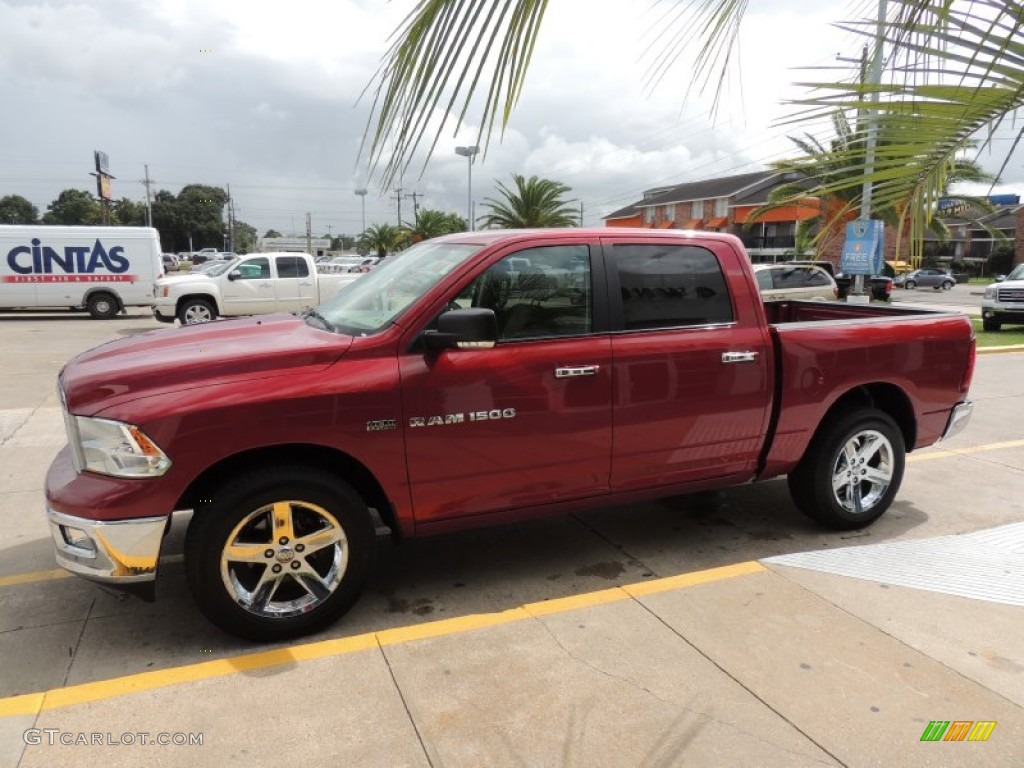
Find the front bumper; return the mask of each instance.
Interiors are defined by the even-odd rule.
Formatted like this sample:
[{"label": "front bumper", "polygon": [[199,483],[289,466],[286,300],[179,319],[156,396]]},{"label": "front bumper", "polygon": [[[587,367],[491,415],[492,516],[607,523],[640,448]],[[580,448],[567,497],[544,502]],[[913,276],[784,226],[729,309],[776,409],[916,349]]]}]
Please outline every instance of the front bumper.
[{"label": "front bumper", "polygon": [[55,547],[57,563],[68,571],[94,581],[151,597],[157,570],[161,545],[170,515],[156,517],[114,521],[96,521],[61,513],[47,507],[46,513]]},{"label": "front bumper", "polygon": [[1024,323],[1024,303],[1015,303],[984,301],[981,308],[982,312],[982,317],[986,319],[992,319],[1003,322],[1013,322]]},{"label": "front bumper", "polygon": [[940,440],[945,440],[954,436],[963,430],[969,421],[973,412],[973,402],[969,400],[957,404],[953,409]]},{"label": "front bumper", "polygon": [[154,304],[152,307],[153,314],[156,320],[165,323],[174,323],[175,317],[172,306],[159,306]]}]

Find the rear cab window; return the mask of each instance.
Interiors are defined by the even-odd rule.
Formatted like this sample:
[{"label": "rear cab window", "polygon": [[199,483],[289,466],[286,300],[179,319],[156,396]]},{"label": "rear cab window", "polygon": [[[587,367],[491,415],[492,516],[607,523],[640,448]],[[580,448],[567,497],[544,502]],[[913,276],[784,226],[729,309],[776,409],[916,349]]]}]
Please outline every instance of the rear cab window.
[{"label": "rear cab window", "polygon": [[[700,246],[665,243],[622,244],[614,243],[605,251],[611,254],[610,273],[613,324],[627,331],[701,326],[729,323],[734,320],[733,306],[725,278],[717,257],[711,250]],[[616,293],[619,299],[617,307],[614,300]]]}]

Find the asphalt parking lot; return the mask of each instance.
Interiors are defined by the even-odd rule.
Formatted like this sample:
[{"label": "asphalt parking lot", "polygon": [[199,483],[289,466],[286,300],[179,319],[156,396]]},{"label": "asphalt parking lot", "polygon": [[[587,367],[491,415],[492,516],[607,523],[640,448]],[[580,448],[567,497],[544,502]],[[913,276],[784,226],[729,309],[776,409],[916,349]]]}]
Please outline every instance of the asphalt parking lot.
[{"label": "asphalt parking lot", "polygon": [[[797,513],[780,481],[383,547],[375,577],[357,607],[333,628],[299,643],[258,647],[225,636],[205,622],[189,600],[180,563],[182,520],[172,533],[155,605],[115,597],[56,571],[41,505],[45,467],[65,440],[53,383],[61,364],[78,351],[159,325],[141,309],[107,323],[65,313],[0,314],[0,355],[6,362],[0,393],[0,766],[105,765],[264,765],[284,759],[343,765],[1020,765],[1024,750],[1024,549],[1024,515],[1024,353],[980,355],[971,395],[978,405],[968,430],[942,446],[911,455],[901,493],[892,509],[868,531],[844,534],[822,531]],[[986,741],[921,742],[932,722],[995,723]],[[203,743],[149,747],[128,734],[202,735]],[[920,292],[972,303],[969,291]],[[107,743],[82,744],[99,732]]]}]

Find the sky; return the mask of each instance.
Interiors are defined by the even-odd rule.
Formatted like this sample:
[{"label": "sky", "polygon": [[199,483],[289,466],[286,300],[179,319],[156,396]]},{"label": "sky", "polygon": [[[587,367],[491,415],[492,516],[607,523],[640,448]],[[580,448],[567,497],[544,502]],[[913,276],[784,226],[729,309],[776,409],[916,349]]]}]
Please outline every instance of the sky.
[{"label": "sky", "polygon": [[[391,189],[382,189],[360,149],[371,109],[365,93],[397,27],[415,0],[290,0],[284,3],[229,0],[0,0],[0,196],[20,193],[43,211],[63,188],[93,190],[93,150],[108,153],[115,197],[145,200],[146,165],[154,190],[177,192],[188,182],[230,186],[237,217],[263,231],[304,234],[307,212],[315,234],[357,234],[365,224],[398,223],[397,185],[401,187],[401,219],[410,220],[414,204],[466,215],[470,165],[454,148],[476,143],[478,124],[473,113],[461,130],[447,129],[428,163],[417,162]],[[602,225],[601,217],[641,198],[643,189],[757,170],[792,153],[787,101],[802,93],[790,83],[812,76],[807,67],[844,67],[844,75],[856,66],[835,57],[857,58],[862,42],[833,23],[861,16],[870,5],[864,0],[753,0],[744,23],[736,61],[714,116],[710,96],[687,89],[694,62],[682,57],[668,76],[654,84],[646,74],[664,25],[663,6],[651,0],[551,0],[522,97],[508,127],[472,165],[472,191],[478,217],[483,199],[497,197],[496,180],[510,185],[513,172],[564,182],[588,225]],[[1019,150],[994,192],[1024,192],[1024,150]],[[1007,131],[978,159],[993,170],[1003,161]]]}]

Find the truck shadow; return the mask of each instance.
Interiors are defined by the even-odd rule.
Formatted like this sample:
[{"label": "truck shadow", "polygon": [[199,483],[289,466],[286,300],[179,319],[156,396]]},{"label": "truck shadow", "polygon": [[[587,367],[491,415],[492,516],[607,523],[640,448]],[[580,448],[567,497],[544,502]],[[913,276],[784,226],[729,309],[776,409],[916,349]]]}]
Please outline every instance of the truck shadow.
[{"label": "truck shadow", "polygon": [[[8,644],[22,631],[27,644],[34,638],[32,606],[58,600],[66,609],[66,622],[86,622],[73,658],[63,657],[53,663],[70,666],[68,684],[199,662],[249,652],[356,635],[454,617],[503,611],[527,604],[781,554],[878,542],[900,537],[929,519],[909,501],[898,501],[879,521],[864,531],[839,533],[824,530],[802,516],[790,501],[784,480],[759,484],[440,536],[398,544],[381,537],[376,568],[360,601],[345,617],[323,632],[291,643],[256,645],[226,635],[208,623],[195,608],[187,588],[181,554],[187,516],[175,522],[164,549],[155,605],[113,595],[78,579],[63,579],[0,589],[0,605],[8,615]],[[49,540],[20,544],[19,562],[48,557]],[[286,669],[287,665],[250,673],[270,676]],[[0,690],[0,697],[27,691]],[[34,690],[46,690],[46,681],[42,680]]]}]

